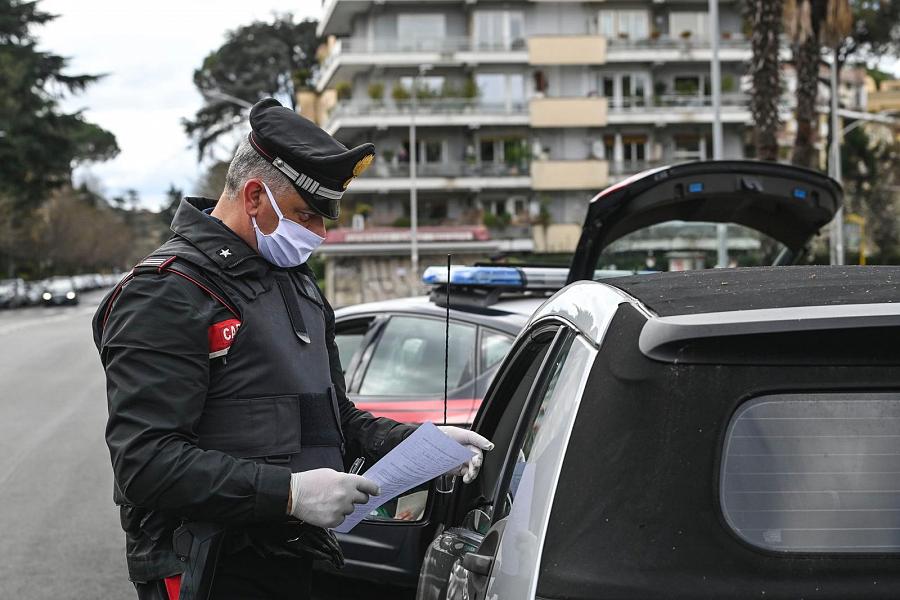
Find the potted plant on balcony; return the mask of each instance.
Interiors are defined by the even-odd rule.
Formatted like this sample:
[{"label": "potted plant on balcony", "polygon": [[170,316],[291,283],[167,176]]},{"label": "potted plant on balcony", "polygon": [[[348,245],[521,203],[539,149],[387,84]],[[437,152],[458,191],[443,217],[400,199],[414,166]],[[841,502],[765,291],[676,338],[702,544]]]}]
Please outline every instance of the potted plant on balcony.
[{"label": "potted plant on balcony", "polygon": [[621,40],[628,40],[629,38],[629,33],[627,32],[618,32],[618,38]]},{"label": "potted plant on balcony", "polygon": [[721,35],[722,39],[727,41],[732,39],[732,32],[730,31],[722,31]]},{"label": "potted plant on balcony", "polygon": [[337,97],[338,101],[345,100],[349,100],[352,95],[352,86],[349,82],[345,81],[340,81],[335,86],[335,90]]},{"label": "potted plant on balcony", "polygon": [[689,41],[692,36],[692,31],[690,30],[685,30],[681,32],[680,36],[685,42]]},{"label": "potted plant on balcony", "polygon": [[394,101],[398,103],[404,102],[409,100],[411,96],[409,91],[403,84],[398,81],[394,85],[391,92],[391,95]]},{"label": "potted plant on balcony", "polygon": [[480,94],[480,91],[474,77],[469,75],[463,83],[461,92],[461,96],[466,100],[465,104],[464,111],[468,112],[472,110],[472,106]]},{"label": "potted plant on balcony", "polygon": [[367,91],[369,96],[373,103],[378,105],[382,104],[383,99],[384,95],[384,84],[381,82],[374,82],[369,84]]},{"label": "potted plant on balcony", "polygon": [[733,75],[729,74],[722,75],[722,92],[727,93],[733,93],[736,88],[735,79]]},{"label": "potted plant on balcony", "polygon": [[650,35],[650,40],[654,42],[655,42],[659,40],[661,36],[661,32],[659,29],[655,28],[651,30]]}]

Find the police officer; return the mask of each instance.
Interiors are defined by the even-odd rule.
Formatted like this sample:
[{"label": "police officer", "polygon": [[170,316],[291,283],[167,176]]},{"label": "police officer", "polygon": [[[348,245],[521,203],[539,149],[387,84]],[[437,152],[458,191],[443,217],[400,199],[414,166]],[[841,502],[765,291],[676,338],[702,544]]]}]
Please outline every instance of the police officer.
[{"label": "police officer", "polygon": [[[325,237],[325,219],[337,219],[343,190],[375,159],[372,143],[348,149],[314,124],[271,98],[257,103],[250,112],[251,132],[235,152],[220,200],[183,199],[172,222],[173,237],[139,265],[105,298],[94,318],[94,337],[106,371],[109,415],[106,433],[115,479],[114,496],[125,532],[128,570],[140,598],[303,598],[308,596],[311,561],[318,558],[342,564],[340,549],[330,530],[379,489],[373,481],[343,471],[358,456],[373,464],[415,429],[359,410],[348,400],[335,339],[334,314],[305,262]],[[473,449],[473,458],[454,472],[468,482],[476,476],[489,441],[468,430],[446,426],[444,433]]]}]

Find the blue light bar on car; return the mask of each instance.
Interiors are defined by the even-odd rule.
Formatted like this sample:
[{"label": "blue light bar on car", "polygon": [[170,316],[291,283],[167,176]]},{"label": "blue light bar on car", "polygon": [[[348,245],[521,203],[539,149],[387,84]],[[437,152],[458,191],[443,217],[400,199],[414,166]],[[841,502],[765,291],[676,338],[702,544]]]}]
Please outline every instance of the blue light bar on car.
[{"label": "blue light bar on car", "polygon": [[801,188],[795,188],[793,191],[793,197],[797,199],[806,199],[808,196],[808,190]]},{"label": "blue light bar on car", "polygon": [[[524,287],[524,280],[522,274],[516,267],[485,267],[455,266],[450,268],[450,283],[454,285],[480,286],[487,287]],[[423,283],[430,285],[447,284],[447,267],[432,266],[426,269],[423,275]]]},{"label": "blue light bar on car", "polygon": [[689,193],[698,193],[703,192],[704,188],[704,184],[701,182],[689,183],[688,189]]}]

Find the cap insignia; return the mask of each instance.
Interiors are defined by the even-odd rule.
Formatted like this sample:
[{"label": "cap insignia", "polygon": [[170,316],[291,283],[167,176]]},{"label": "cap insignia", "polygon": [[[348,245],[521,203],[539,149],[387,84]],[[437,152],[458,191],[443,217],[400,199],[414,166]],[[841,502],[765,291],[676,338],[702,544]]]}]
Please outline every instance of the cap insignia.
[{"label": "cap insignia", "polygon": [[370,165],[374,159],[374,154],[370,154],[365,156],[357,162],[353,169],[353,176],[355,177],[361,175]]}]

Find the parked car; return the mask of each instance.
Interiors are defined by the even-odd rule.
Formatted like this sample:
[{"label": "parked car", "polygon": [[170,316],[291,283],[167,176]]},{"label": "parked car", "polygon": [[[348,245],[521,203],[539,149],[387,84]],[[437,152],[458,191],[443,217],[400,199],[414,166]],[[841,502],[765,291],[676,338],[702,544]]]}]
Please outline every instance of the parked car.
[{"label": "parked car", "polygon": [[[584,230],[570,270],[493,267],[472,269],[458,268],[451,273],[451,344],[457,344],[451,351],[448,422],[469,425],[501,359],[511,345],[511,339],[544,300],[568,280],[595,279],[624,274],[598,270],[600,251],[617,239],[640,228],[670,220],[732,222],[752,227],[784,243],[786,249],[777,260],[781,264],[799,261],[809,243],[840,207],[840,188],[821,174],[793,167],[747,161],[692,163],[652,170],[603,191],[591,201]],[[429,296],[338,309],[336,336],[346,374],[348,393],[357,405],[376,414],[410,422],[443,421],[443,375],[446,279],[443,267],[426,271],[426,282],[437,285]],[[421,557],[431,542],[434,524],[424,512],[416,514],[415,525],[384,515],[363,522],[347,535],[339,536],[347,558],[347,567],[339,573],[344,577],[365,578],[408,587],[416,585]],[[431,494],[427,502],[440,502]],[[420,494],[417,506],[425,506]]]},{"label": "parked car", "polygon": [[23,279],[16,278],[10,279],[0,280],[0,308],[16,308],[27,304],[26,285]]},{"label": "parked car", "polygon": [[545,303],[531,318],[497,373],[472,428],[495,441],[496,449],[486,454],[480,478],[447,494],[433,494],[417,528],[427,549],[417,590],[417,599],[554,598],[578,599],[815,598],[900,598],[900,525],[896,473],[900,472],[900,317],[900,267],[815,266],[696,271],[573,283]]},{"label": "parked car", "polygon": [[79,301],[78,294],[74,283],[71,278],[65,277],[48,279],[41,297],[45,306],[54,305],[77,305]]}]

